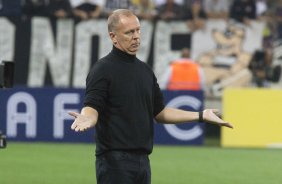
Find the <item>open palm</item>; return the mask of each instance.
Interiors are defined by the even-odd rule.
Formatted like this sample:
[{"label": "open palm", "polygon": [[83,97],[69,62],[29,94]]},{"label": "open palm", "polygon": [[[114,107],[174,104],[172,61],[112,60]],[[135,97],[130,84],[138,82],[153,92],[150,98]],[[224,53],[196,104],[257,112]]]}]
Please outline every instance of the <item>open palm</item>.
[{"label": "open palm", "polygon": [[75,120],[71,126],[71,129],[76,131],[77,132],[85,131],[86,130],[94,126],[95,124],[93,120],[93,117],[83,115],[76,112],[69,112],[69,114],[75,118]]},{"label": "open palm", "polygon": [[219,111],[216,109],[207,109],[203,111],[204,115],[204,121],[205,121],[212,124],[216,124],[220,126],[224,126],[226,127],[233,128],[233,125],[228,122],[225,121],[220,118],[219,118],[218,114],[219,116]]}]

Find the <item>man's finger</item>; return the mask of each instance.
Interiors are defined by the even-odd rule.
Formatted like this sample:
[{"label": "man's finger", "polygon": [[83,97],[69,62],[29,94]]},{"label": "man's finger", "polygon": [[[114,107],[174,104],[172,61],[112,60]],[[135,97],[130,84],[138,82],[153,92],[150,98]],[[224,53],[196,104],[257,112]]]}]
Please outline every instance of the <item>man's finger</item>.
[{"label": "man's finger", "polygon": [[78,118],[76,117],[80,114],[79,113],[71,111],[67,113],[75,118]]},{"label": "man's finger", "polygon": [[227,122],[228,123],[221,124],[226,127],[234,129],[232,128],[234,128],[233,125]]},{"label": "man's finger", "polygon": [[80,131],[80,127],[77,126],[75,129],[76,132],[79,132]]},{"label": "man's finger", "polygon": [[71,128],[73,131],[76,127],[75,123],[74,122],[71,126]]},{"label": "man's finger", "polygon": [[220,112],[219,109],[212,109],[213,113],[219,113]]},{"label": "man's finger", "polygon": [[221,117],[221,113],[219,109],[212,109],[212,112],[219,117]]}]

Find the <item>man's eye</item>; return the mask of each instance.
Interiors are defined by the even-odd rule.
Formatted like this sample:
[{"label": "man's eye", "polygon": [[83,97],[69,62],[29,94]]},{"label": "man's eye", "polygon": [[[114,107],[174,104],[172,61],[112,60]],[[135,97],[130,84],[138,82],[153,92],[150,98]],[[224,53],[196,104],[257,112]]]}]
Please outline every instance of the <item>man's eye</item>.
[{"label": "man's eye", "polygon": [[133,35],[135,32],[140,33],[140,29],[136,29],[138,30],[132,30],[124,33],[127,35]]},{"label": "man's eye", "polygon": [[130,35],[134,33],[134,31],[129,31],[125,33],[128,35]]}]

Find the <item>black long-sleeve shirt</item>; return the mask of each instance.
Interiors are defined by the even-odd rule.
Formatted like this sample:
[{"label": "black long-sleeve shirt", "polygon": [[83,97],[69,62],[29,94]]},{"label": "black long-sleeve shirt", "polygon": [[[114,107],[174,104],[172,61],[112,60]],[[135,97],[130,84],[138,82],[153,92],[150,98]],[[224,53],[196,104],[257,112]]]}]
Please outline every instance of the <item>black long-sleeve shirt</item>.
[{"label": "black long-sleeve shirt", "polygon": [[164,107],[162,94],[159,87],[155,76],[150,67],[135,57],[137,56],[130,55],[114,47],[113,49],[108,55],[101,59],[94,65],[89,74],[86,81],[86,92],[84,102],[84,106],[89,106],[97,110],[99,114],[96,126],[96,155],[99,155],[105,152],[113,150],[132,151],[142,152],[148,154],[152,153],[153,143],[153,128],[154,124],[153,119],[158,113],[162,111]]}]

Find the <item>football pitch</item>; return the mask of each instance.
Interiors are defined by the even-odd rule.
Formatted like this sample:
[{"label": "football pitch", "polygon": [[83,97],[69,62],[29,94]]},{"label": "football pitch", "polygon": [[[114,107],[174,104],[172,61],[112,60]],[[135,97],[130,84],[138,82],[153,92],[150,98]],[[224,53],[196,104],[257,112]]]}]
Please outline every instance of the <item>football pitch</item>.
[{"label": "football pitch", "polygon": [[[221,148],[217,146],[210,147],[172,146],[159,146],[155,145],[154,150],[150,157],[152,172],[152,184],[282,184],[282,149],[241,149]],[[94,163],[95,159],[94,154],[95,145],[91,144],[31,143],[19,143],[11,142],[6,149],[0,149],[0,184],[95,184],[95,170]]]}]

